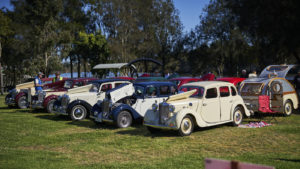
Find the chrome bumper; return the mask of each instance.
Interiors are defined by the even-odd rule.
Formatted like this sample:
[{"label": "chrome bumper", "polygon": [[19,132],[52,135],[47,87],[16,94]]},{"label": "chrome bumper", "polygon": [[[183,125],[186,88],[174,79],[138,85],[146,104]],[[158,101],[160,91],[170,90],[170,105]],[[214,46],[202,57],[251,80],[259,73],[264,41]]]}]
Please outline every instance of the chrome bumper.
[{"label": "chrome bumper", "polygon": [[16,104],[15,99],[13,98],[6,98],[5,100],[5,104],[11,106],[15,106]]},{"label": "chrome bumper", "polygon": [[178,130],[176,127],[176,126],[171,127],[166,125],[156,124],[152,124],[144,122],[144,125],[147,126],[155,128],[163,129],[168,130]]},{"label": "chrome bumper", "polygon": [[68,115],[68,112],[67,114],[66,109],[61,106],[56,106],[56,104],[53,108],[53,113],[60,115]]}]

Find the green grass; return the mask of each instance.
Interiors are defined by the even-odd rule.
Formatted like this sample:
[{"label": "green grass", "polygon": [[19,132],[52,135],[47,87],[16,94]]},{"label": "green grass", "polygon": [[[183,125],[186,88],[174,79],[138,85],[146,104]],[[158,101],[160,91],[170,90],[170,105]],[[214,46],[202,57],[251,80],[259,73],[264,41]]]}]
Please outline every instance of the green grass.
[{"label": "green grass", "polygon": [[278,169],[295,169],[300,168],[300,114],[294,114],[289,117],[277,117],[278,123],[272,126],[254,129],[245,129],[225,125],[209,128],[197,130],[189,137],[178,137],[175,132],[163,132],[156,135],[150,134],[145,127],[138,125],[125,129],[117,129],[108,125],[100,127],[95,125],[92,121],[86,120],[79,122],[72,122],[66,118],[52,114],[47,114],[41,110],[37,111],[13,109],[9,109],[4,103],[4,97],[0,96],[0,168],[94,168],[204,168],[204,158],[215,158],[240,161],[274,166]]}]

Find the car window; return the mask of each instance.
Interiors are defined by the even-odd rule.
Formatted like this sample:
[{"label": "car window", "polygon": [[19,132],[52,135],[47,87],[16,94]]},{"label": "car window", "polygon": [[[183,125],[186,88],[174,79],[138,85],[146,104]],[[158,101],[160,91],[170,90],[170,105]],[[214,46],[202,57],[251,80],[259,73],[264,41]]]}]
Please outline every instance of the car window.
[{"label": "car window", "polygon": [[170,90],[169,86],[161,86],[159,87],[160,93],[160,95],[169,95],[170,91]]},{"label": "car window", "polygon": [[157,96],[157,88],[154,86],[150,86],[146,88],[146,96],[150,97],[154,97]]},{"label": "car window", "polygon": [[206,96],[207,99],[216,98],[217,98],[218,94],[217,96],[217,89],[215,88],[209,88],[211,89],[207,89]]},{"label": "car window", "polygon": [[123,83],[117,82],[119,83],[115,83],[115,88],[119,86],[120,85],[125,84]]},{"label": "car window", "polygon": [[84,85],[85,84],[81,81],[82,82],[75,82],[74,86],[72,87],[76,88],[74,87],[79,87]]},{"label": "car window", "polygon": [[226,97],[230,96],[229,88],[227,86],[223,86],[219,88],[220,93],[220,97]]},{"label": "car window", "polygon": [[71,81],[65,81],[64,86],[64,88],[70,89],[72,86],[73,82]]},{"label": "car window", "polygon": [[105,92],[111,89],[112,89],[112,85],[110,84],[104,84],[103,86],[102,84],[101,91]]},{"label": "car window", "polygon": [[135,88],[135,95],[138,96],[143,96],[144,91],[144,87],[140,86],[134,86]]},{"label": "car window", "polygon": [[231,92],[232,96],[236,96],[237,93],[234,87],[231,87]]},{"label": "car window", "polygon": [[99,84],[95,83],[92,83],[92,87],[90,88],[90,92],[98,92],[99,88]]},{"label": "car window", "polygon": [[184,92],[196,89],[196,92],[192,95],[189,97],[198,97],[202,98],[204,93],[204,89],[203,87],[193,86],[184,86],[179,89],[181,92]]},{"label": "car window", "polygon": [[177,93],[177,90],[175,86],[171,86],[170,88],[170,92],[172,96],[173,95]]}]

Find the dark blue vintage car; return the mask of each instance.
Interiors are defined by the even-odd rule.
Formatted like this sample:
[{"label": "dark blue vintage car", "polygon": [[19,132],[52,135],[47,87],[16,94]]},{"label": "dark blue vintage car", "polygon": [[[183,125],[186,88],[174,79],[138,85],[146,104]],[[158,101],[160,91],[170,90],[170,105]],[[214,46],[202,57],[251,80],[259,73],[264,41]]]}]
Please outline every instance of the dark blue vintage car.
[{"label": "dark blue vintage car", "polygon": [[121,87],[116,88],[106,93],[106,97],[103,101],[99,101],[93,106],[90,118],[94,119],[96,123],[109,122],[114,123],[120,128],[125,128],[131,126],[132,122],[142,120],[146,112],[154,103],[158,104],[163,101],[169,96],[177,93],[177,87],[174,83],[170,82],[137,82],[137,83],[125,85]]}]

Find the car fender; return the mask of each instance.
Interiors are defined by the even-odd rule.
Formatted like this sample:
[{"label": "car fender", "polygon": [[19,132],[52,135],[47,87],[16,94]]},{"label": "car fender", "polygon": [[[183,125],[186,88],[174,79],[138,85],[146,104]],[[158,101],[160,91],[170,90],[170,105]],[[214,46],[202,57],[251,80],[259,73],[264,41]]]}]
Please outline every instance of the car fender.
[{"label": "car fender", "polygon": [[120,104],[120,105],[113,109],[111,112],[113,116],[113,120],[116,121],[118,115],[121,111],[126,110],[126,111],[130,112],[134,120],[141,118],[143,118],[137,111],[130,106],[126,104]]},{"label": "car fender", "polygon": [[57,99],[59,97],[56,95],[50,95],[45,98],[44,99],[43,103],[43,107],[47,107],[48,102],[53,99]]},{"label": "car fender", "polygon": [[177,114],[176,112],[176,125],[178,129],[179,129],[182,119],[187,115],[191,115],[194,119],[195,124],[193,125],[196,125],[200,127],[205,127],[206,125],[206,124],[203,120],[201,116],[198,114],[200,113],[198,113],[193,110],[189,108],[188,108],[180,110]]},{"label": "car fender", "polygon": [[297,94],[295,93],[291,93],[293,94],[287,94],[283,96],[283,105],[287,100],[291,100],[292,104],[293,104],[293,108],[296,109],[298,109],[298,103],[299,105]]},{"label": "car fender", "polygon": [[231,114],[230,119],[233,120],[233,115],[234,111],[237,106],[241,106],[243,109],[246,116],[249,117],[251,114],[247,107],[245,105],[243,101],[244,100],[238,99],[236,100],[234,100],[234,101],[231,108]]},{"label": "car fender", "polygon": [[91,109],[90,112],[90,114],[94,114],[95,110],[96,111],[100,112],[101,110],[101,106],[97,105],[99,104],[94,104]]},{"label": "car fender", "polygon": [[18,101],[22,96],[26,96],[27,99],[27,93],[23,92],[19,92],[16,96],[15,98],[15,102],[18,103]]},{"label": "car fender", "polygon": [[70,113],[73,107],[77,105],[83,105],[87,110],[87,114],[89,117],[92,107],[92,105],[91,105],[87,102],[83,100],[74,100],[74,101],[68,104],[67,113]]}]

